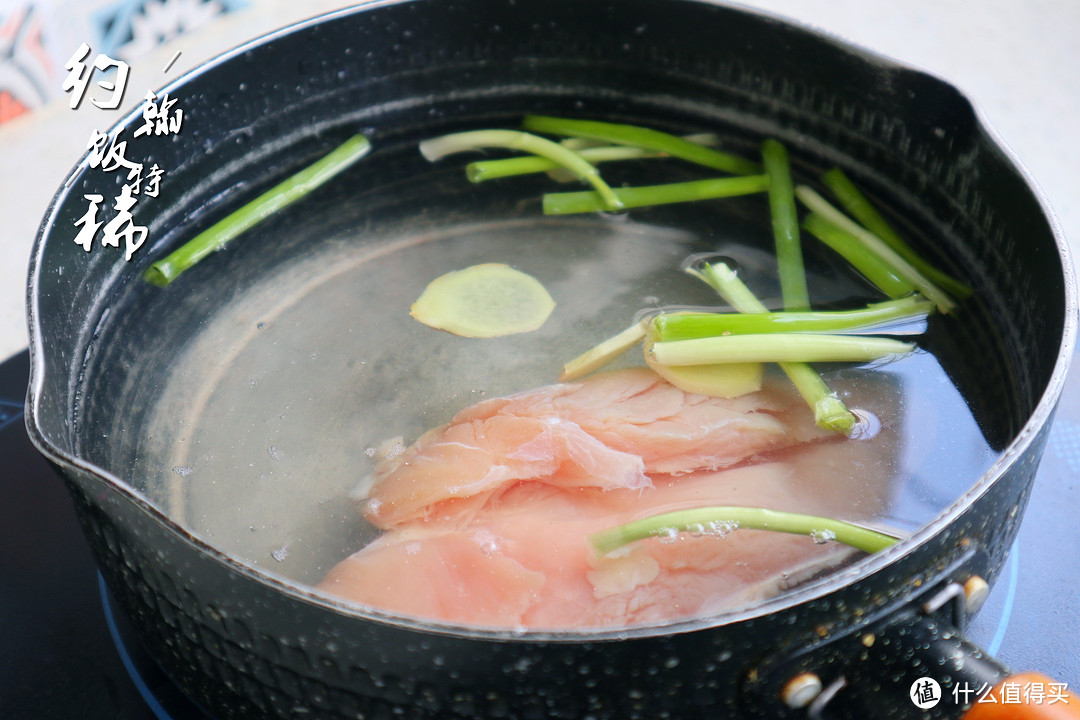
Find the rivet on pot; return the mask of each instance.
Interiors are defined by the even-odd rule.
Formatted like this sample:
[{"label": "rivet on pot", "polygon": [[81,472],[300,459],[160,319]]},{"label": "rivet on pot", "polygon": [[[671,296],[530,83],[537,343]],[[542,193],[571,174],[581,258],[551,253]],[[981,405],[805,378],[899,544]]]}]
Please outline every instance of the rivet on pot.
[{"label": "rivet on pot", "polygon": [[980,576],[974,575],[967,580],[964,585],[965,605],[965,613],[969,615],[976,613],[982,607],[990,593],[990,585]]},{"label": "rivet on pot", "polygon": [[821,693],[823,686],[821,679],[815,673],[805,672],[797,675],[786,683],[781,692],[781,699],[789,708],[798,709],[806,707]]}]

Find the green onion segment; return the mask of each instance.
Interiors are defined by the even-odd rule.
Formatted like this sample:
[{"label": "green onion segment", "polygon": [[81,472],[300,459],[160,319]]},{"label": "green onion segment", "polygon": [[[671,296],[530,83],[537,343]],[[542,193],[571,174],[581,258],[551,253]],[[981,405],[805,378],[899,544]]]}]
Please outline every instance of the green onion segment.
[{"label": "green onion segment", "polygon": [[[764,175],[743,176],[709,179],[649,186],[617,188],[613,191],[624,209],[738,196],[763,192],[768,188],[769,178]],[[548,215],[558,215],[593,212],[606,209],[603,205],[602,198],[595,192],[585,191],[581,192],[548,193],[543,196],[543,212]]]},{"label": "green onion segment", "polygon": [[550,140],[528,133],[515,130],[490,129],[455,133],[426,140],[420,143],[420,151],[428,161],[435,161],[449,154],[486,148],[501,148],[521,151],[544,157],[558,164],[582,180],[592,185],[602,200],[604,209],[611,211],[620,209],[622,204],[602,178],[597,168],[575,151]]},{"label": "green onion segment", "polygon": [[892,546],[900,539],[894,536],[835,519],[766,509],[731,506],[719,506],[676,511],[644,518],[589,535],[586,540],[598,555],[603,556],[627,544],[651,537],[671,538],[681,532],[722,535],[737,529],[756,529],[812,536],[819,542],[834,540],[868,553],[874,553]]},{"label": "green onion segment", "polygon": [[152,284],[163,287],[175,280],[179,275],[213,252],[220,250],[232,239],[311,192],[349,167],[370,152],[371,144],[366,136],[357,134],[311,165],[265,192],[199,234],[164,258],[151,264],[144,274],[144,279]]},{"label": "green onion segment", "polygon": [[560,136],[581,137],[662,152],[668,155],[710,168],[734,174],[759,174],[762,170],[760,165],[737,156],[715,150],[658,130],[625,124],[537,115],[525,116],[523,125],[527,130]]},{"label": "green onion segment", "polygon": [[774,139],[767,139],[762,144],[761,151],[769,183],[768,193],[771,219],[782,294],[785,310],[810,310],[810,304],[802,253],[796,204],[787,151],[781,143]]}]

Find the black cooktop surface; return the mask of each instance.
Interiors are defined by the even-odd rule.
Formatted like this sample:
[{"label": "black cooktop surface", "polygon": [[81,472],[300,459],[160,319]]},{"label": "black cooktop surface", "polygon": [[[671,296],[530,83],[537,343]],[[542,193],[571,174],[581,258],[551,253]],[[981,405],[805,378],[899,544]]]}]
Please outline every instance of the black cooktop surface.
[{"label": "black cooktop surface", "polygon": [[[63,483],[30,443],[22,420],[28,368],[26,351],[0,364],[0,718],[6,720],[72,718],[83,720],[202,720],[209,717],[184,698],[139,646],[122,616],[114,611],[83,538]],[[1080,413],[1080,371],[1069,379],[1020,534],[990,598],[969,629],[969,636],[1015,670],[1036,669],[1067,683],[1075,691],[1080,681],[1080,577]]]}]

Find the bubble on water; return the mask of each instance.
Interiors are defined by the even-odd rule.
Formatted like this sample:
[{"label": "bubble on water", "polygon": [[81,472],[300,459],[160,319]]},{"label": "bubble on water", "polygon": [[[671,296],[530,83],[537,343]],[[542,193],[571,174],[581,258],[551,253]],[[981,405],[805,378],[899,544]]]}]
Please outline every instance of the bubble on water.
[{"label": "bubble on water", "polygon": [[663,543],[672,543],[678,540],[679,536],[679,529],[672,527],[665,527],[667,528],[662,528],[656,531],[655,536]]},{"label": "bubble on water", "polygon": [[194,468],[187,466],[174,466],[172,469],[173,472],[182,478],[185,478],[189,476],[194,472]]},{"label": "bubble on water", "polygon": [[712,521],[706,524],[706,532],[711,536],[721,538],[725,537],[739,527],[738,521],[724,520],[718,521]]},{"label": "bubble on water", "polygon": [[406,554],[411,556],[416,555],[420,552],[421,548],[421,544],[417,541],[411,541],[404,544],[404,550]]},{"label": "bubble on water", "polygon": [[500,547],[500,542],[498,537],[490,531],[485,529],[478,529],[469,537],[473,542],[480,547],[485,554],[489,556],[499,551]]},{"label": "bubble on water", "polygon": [[284,561],[288,556],[289,552],[286,546],[283,546],[275,550],[271,551],[271,555],[274,560],[278,562]]},{"label": "bubble on water", "polygon": [[373,447],[369,447],[364,450],[364,453],[367,457],[372,458],[376,455],[377,450]]},{"label": "bubble on water", "polygon": [[850,436],[852,439],[865,440],[875,437],[880,431],[882,427],[881,421],[874,413],[862,408],[855,408],[850,411],[855,416],[856,422]]},{"label": "bubble on water", "polygon": [[815,544],[825,544],[835,540],[837,534],[833,531],[828,529],[822,530],[812,530],[810,535]]},{"label": "bubble on water", "polygon": [[271,445],[267,450],[270,457],[275,460],[279,460],[281,456],[280,452],[275,445]]},{"label": "bubble on water", "polygon": [[664,665],[665,669],[673,669],[677,667],[680,663],[679,658],[675,657],[670,657],[665,660]]},{"label": "bubble on water", "polygon": [[699,523],[695,523],[687,526],[686,531],[693,537],[701,537],[707,534],[707,530],[706,525]]}]

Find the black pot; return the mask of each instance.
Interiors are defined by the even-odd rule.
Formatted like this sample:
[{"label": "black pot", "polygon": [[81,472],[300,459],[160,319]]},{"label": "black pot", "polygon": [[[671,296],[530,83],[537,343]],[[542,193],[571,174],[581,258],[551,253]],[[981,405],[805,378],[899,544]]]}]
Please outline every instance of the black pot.
[{"label": "black pot", "polygon": [[[763,15],[689,0],[463,1],[378,2],[312,20],[231,52],[166,88],[185,112],[179,135],[131,137],[142,117],[125,119],[130,152],[166,170],[160,198],[140,201],[134,221],[148,228],[148,241],[128,262],[110,247],[85,251],[72,241],[88,195],[118,193],[124,179],[81,163],[64,183],[40,228],[29,278],[32,369],[27,416],[30,436],[66,479],[106,581],[153,656],[188,694],[217,717],[507,717],[518,718],[803,717],[788,682],[808,672],[827,686],[809,712],[831,717],[953,717],[964,711],[947,697],[954,684],[998,681],[1006,671],[962,640],[965,591],[998,575],[1023,513],[1076,336],[1076,298],[1066,244],[1033,188],[956,89],[932,77]],[[262,277],[303,261],[318,240],[418,205],[417,228],[464,222],[481,202],[472,190],[415,198],[408,178],[431,170],[409,147],[448,130],[514,124],[528,111],[609,118],[681,131],[715,127],[734,150],[752,153],[764,136],[784,140],[803,174],[836,164],[904,214],[927,255],[977,289],[963,316],[938,320],[956,355],[943,358],[1000,458],[984,475],[961,482],[968,489],[911,537],[832,576],[739,613],[657,627],[587,634],[463,630],[355,610],[190,532],[164,513],[156,476],[139,462],[163,440],[154,432],[153,401],[169,390],[164,371],[212,320],[214,308],[237,301]],[[140,280],[149,262],[358,131],[367,132],[378,151],[333,186],[273,219],[280,241],[244,240],[205,261],[166,293]],[[930,671],[940,680],[946,700],[922,715],[906,697],[912,682]],[[358,210],[349,194],[393,187]],[[510,200],[495,213],[517,211]]]}]

